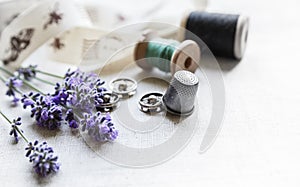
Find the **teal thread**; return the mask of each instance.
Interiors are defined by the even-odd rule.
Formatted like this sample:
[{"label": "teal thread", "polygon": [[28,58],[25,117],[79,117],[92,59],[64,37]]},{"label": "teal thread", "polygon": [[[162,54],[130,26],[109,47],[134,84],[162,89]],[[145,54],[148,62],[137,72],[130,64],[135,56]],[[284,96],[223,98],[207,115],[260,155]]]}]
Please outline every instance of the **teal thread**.
[{"label": "teal thread", "polygon": [[166,72],[170,72],[170,61],[174,52],[176,48],[179,44],[179,42],[172,40],[167,40],[165,41],[150,41],[148,44],[147,50],[146,53],[146,61],[150,66],[159,68],[162,71]]}]

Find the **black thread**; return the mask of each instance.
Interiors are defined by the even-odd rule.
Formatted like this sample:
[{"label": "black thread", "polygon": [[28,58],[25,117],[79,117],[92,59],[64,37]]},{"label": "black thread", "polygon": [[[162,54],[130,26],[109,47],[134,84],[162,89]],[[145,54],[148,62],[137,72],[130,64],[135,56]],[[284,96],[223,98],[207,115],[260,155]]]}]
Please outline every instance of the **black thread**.
[{"label": "black thread", "polygon": [[[192,12],[188,17],[186,25],[186,29],[190,31],[196,35],[205,43],[215,56],[219,56],[232,58],[236,58],[234,54],[234,47],[236,28],[237,22],[240,15],[223,14],[203,12]],[[185,32],[185,39],[194,39],[189,32]],[[201,50],[204,47],[200,45]]]}]

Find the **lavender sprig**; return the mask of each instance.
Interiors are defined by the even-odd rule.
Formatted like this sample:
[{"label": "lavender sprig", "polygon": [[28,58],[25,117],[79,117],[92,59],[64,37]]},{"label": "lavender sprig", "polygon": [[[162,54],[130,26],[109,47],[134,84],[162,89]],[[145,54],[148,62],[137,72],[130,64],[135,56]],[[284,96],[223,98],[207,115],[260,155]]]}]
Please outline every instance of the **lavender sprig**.
[{"label": "lavender sprig", "polygon": [[99,113],[95,113],[96,109],[103,101],[103,92],[107,90],[103,87],[104,83],[95,73],[86,73],[79,70],[72,71],[68,70],[62,84],[56,83],[54,94],[49,94],[45,95],[25,80],[34,77],[36,73],[36,66],[29,66],[27,70],[23,69],[19,72],[20,78],[22,74],[24,84],[33,89],[36,93],[32,92],[28,94],[24,94],[21,100],[24,109],[30,106],[31,110],[31,117],[35,119],[38,126],[45,127],[51,130],[58,128],[64,123],[68,124],[70,128],[77,129],[80,125],[84,126],[82,118],[86,117],[82,114],[89,116],[89,123],[94,124],[87,127],[88,134],[98,141],[112,141],[116,139],[118,135],[118,132],[111,121],[111,118],[108,113],[105,117]]},{"label": "lavender sprig", "polygon": [[10,135],[13,135],[17,144],[19,140],[19,135],[21,136],[28,145],[25,149],[27,151],[25,156],[29,158],[29,162],[33,163],[33,168],[34,170],[39,176],[44,177],[52,173],[56,173],[60,169],[60,165],[61,165],[58,161],[58,157],[54,155],[54,153],[53,148],[48,146],[46,142],[40,143],[36,140],[35,139],[34,143],[28,141],[26,137],[24,136],[23,131],[18,127],[21,126],[21,119],[19,116],[18,118],[13,120],[13,121],[9,120],[9,118],[0,111],[1,116],[8,121],[7,122],[11,124],[12,128],[11,132],[10,130]]},{"label": "lavender sprig", "polygon": [[27,143],[28,141],[24,135],[23,134],[23,130],[22,130],[18,127],[21,126],[22,122],[21,124],[21,119],[19,116],[17,119],[13,119],[13,121],[10,120],[5,114],[0,111],[0,115],[10,124],[11,124],[12,129],[11,130],[9,134],[15,138],[15,142],[18,143],[19,139],[18,133]]},{"label": "lavender sprig", "polygon": [[53,77],[61,79],[65,78],[51,73],[45,72],[41,70],[39,70],[37,69],[37,65],[30,65],[26,67],[22,67],[18,69],[17,68],[17,72],[19,77],[23,77],[26,80],[31,80],[33,78],[38,78],[36,77],[37,73],[38,73]]},{"label": "lavender sprig", "polygon": [[24,79],[30,81],[28,80],[32,80],[31,79],[36,77],[36,71],[37,65],[29,65],[29,66],[24,68],[22,67],[18,69],[17,70],[18,75],[19,77],[23,77]]},{"label": "lavender sprig", "polygon": [[[25,85],[31,89],[42,94],[43,94],[39,89],[29,83],[26,79],[22,79],[20,76],[16,76],[11,72],[3,67],[0,66],[0,70],[7,74],[7,75],[11,76],[10,79],[15,79],[15,80],[20,82],[21,80],[22,82],[22,86],[23,84]],[[1,75],[0,78],[0,79],[6,83],[5,78],[4,79]],[[15,91],[21,94],[22,93],[18,90],[16,89],[13,91]],[[9,87],[9,84],[7,84],[5,85]]]},{"label": "lavender sprig", "polygon": [[89,135],[97,141],[103,142],[108,141],[112,141],[116,139],[118,135],[118,130],[116,130],[113,123],[112,123],[110,115],[107,112],[106,116],[102,116],[100,112],[98,112],[94,114],[85,114],[83,119],[81,120],[82,126],[82,131],[83,131],[87,130]]},{"label": "lavender sprig", "polygon": [[19,142],[19,135],[18,131],[21,131],[19,132],[23,133],[23,130],[18,127],[21,126],[22,122],[21,124],[21,119],[19,116],[17,119],[13,119],[12,123],[11,124],[11,128],[12,128],[9,134],[12,136],[14,136],[16,144],[17,143]]},{"label": "lavender sprig", "polygon": [[70,128],[77,129],[79,126],[79,120],[77,115],[75,115],[73,109],[68,109],[66,113],[66,115],[65,119],[68,123]]},{"label": "lavender sprig", "polygon": [[10,97],[13,97],[13,101],[12,99],[13,104],[17,104],[20,99],[16,96],[16,92],[18,93],[22,93],[19,90],[19,89],[23,84],[23,82],[19,79],[16,77],[12,77],[8,79],[9,80],[5,82],[7,83],[5,83],[8,88],[7,92],[6,90],[6,95]]},{"label": "lavender sprig", "polygon": [[63,117],[63,107],[53,102],[53,97],[49,96],[51,95],[44,96],[38,93],[35,94],[31,92],[28,95],[24,94],[22,99],[20,100],[23,104],[23,108],[27,108],[29,105],[31,108],[31,117],[35,117],[38,126],[43,127],[45,127],[51,130],[53,130],[61,126]]},{"label": "lavender sprig", "polygon": [[33,167],[36,173],[40,176],[45,177],[50,174],[52,173],[56,173],[60,168],[61,163],[58,163],[58,157],[54,155],[54,153],[53,148],[48,146],[47,142],[40,143],[36,140],[34,143],[30,142],[29,141],[28,145],[25,149],[27,152],[25,156],[29,158],[29,162],[33,162]]},{"label": "lavender sprig", "polygon": [[[94,109],[104,101],[102,100],[103,92],[107,90],[103,86],[104,82],[97,75],[93,73],[86,73],[79,70],[71,71],[69,69],[65,76],[63,85],[57,84],[56,88],[56,92],[53,96],[56,103],[61,103],[72,108],[67,111],[67,116],[65,119],[68,123],[71,128],[78,128],[80,123],[82,126],[82,131],[87,131],[90,136],[97,141],[103,142],[108,141],[112,141],[116,139],[118,135],[118,131],[116,130],[109,114],[103,115],[99,112],[94,113]],[[83,113],[85,115],[80,115]]]},{"label": "lavender sprig", "polygon": [[107,90],[102,86],[105,82],[100,79],[96,74],[92,73],[86,73],[79,70],[73,71],[68,70],[68,72],[66,73],[64,81],[62,85],[58,84],[55,88],[56,90],[55,97],[58,97],[64,101],[66,101],[68,97],[68,104],[72,107],[87,113],[92,113],[95,108],[103,102],[102,98],[103,92]]}]

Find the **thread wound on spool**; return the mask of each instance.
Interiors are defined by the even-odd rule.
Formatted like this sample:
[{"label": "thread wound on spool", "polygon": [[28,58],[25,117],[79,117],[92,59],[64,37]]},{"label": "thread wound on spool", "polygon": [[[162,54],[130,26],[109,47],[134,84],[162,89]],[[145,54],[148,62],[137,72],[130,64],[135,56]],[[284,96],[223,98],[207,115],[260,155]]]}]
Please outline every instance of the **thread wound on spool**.
[{"label": "thread wound on spool", "polygon": [[171,70],[170,66],[170,62],[176,48],[179,44],[179,42],[172,40],[165,40],[161,42],[157,41],[152,41],[148,42],[148,45],[145,58],[148,65],[159,68],[162,71],[166,72],[170,72]]},{"label": "thread wound on spool", "polygon": [[175,40],[159,38],[155,37],[152,32],[147,32],[140,40],[136,45],[134,51],[134,58],[138,66],[145,70],[152,70],[154,66],[162,71],[167,72],[171,72],[172,76],[176,72],[180,70],[186,70],[191,72],[195,72],[198,66],[197,64],[200,60],[200,51],[199,47],[197,43],[191,40],[186,40],[181,43]]},{"label": "thread wound on spool", "polygon": [[[237,31],[247,32],[248,28],[248,19],[239,19],[242,17],[238,15],[201,12],[191,12],[188,17],[185,25],[186,29],[190,31],[196,35],[207,45],[214,55],[218,56],[227,57],[231,58],[238,59],[242,58],[247,40],[243,39],[245,35],[240,34],[236,35]],[[185,36],[186,39],[192,39],[195,37],[190,33],[186,31]],[[203,49],[203,45],[199,44]],[[243,43],[239,45],[242,41]]]}]

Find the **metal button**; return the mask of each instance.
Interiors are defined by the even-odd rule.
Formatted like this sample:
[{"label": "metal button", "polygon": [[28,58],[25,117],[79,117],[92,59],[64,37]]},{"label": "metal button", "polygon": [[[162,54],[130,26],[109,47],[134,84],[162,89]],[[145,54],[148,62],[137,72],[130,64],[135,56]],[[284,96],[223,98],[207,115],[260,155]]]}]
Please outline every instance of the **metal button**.
[{"label": "metal button", "polygon": [[142,112],[149,113],[157,113],[162,111],[163,109],[162,100],[163,94],[161,93],[147,93],[149,94],[145,94],[139,101],[139,107]]},{"label": "metal button", "polygon": [[102,103],[98,106],[97,107],[98,110],[104,112],[110,112],[119,106],[119,99],[118,95],[117,95],[113,93],[111,93],[107,92],[103,94],[101,98],[103,99],[103,103]]},{"label": "metal button", "polygon": [[120,98],[127,98],[133,96],[136,92],[137,86],[137,82],[135,80],[128,78],[117,78],[119,79],[115,79],[110,82],[109,86],[113,93],[117,94]]}]

